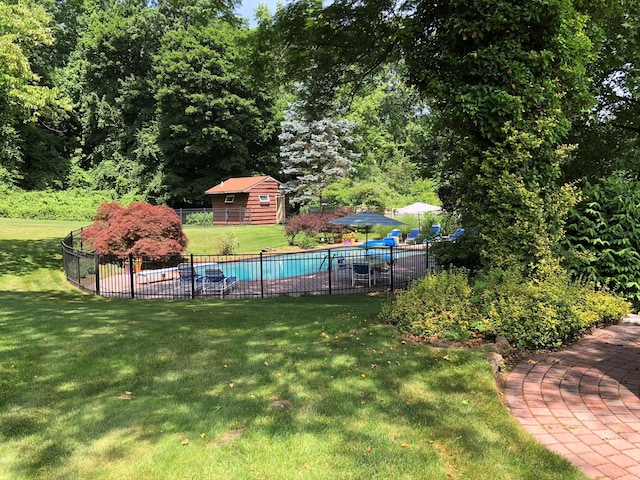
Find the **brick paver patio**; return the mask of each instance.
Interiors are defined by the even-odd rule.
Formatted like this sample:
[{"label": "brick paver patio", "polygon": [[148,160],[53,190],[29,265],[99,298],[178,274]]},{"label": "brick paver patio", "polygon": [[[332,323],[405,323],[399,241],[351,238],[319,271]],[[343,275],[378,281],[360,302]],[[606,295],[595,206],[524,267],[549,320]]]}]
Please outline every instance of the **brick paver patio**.
[{"label": "brick paver patio", "polygon": [[506,400],[513,414],[524,428],[549,449],[563,456],[593,479],[640,480],[640,325],[637,316],[630,316],[621,324],[596,330],[565,350],[537,356],[519,364],[508,376],[506,384]]}]

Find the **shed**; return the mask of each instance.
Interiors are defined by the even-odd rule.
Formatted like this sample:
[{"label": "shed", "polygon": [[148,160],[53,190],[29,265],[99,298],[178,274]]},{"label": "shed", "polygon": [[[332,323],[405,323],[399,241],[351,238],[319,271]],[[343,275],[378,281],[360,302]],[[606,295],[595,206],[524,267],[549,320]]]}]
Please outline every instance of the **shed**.
[{"label": "shed", "polygon": [[230,178],[204,192],[212,197],[213,220],[214,225],[271,225],[285,222],[285,197],[282,191],[282,183],[269,176],[257,176],[253,177],[246,177]]}]

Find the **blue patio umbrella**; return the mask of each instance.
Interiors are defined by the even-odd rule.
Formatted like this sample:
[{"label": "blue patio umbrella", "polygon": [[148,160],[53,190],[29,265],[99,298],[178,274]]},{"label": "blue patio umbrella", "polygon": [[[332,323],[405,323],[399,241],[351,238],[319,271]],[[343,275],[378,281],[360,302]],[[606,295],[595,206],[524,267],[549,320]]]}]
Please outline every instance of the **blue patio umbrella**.
[{"label": "blue patio umbrella", "polygon": [[335,219],[327,222],[331,224],[365,227],[365,246],[368,239],[368,231],[371,226],[394,226],[405,225],[404,223],[377,213],[369,211],[364,211],[355,214]]}]

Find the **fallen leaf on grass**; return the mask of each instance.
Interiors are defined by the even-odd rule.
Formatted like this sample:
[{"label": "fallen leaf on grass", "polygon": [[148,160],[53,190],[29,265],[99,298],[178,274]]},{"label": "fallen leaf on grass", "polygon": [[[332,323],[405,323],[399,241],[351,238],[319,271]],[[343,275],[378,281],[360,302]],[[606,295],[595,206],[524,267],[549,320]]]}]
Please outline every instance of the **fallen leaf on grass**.
[{"label": "fallen leaf on grass", "polygon": [[409,446],[409,444],[407,443],[402,443],[400,446],[403,448],[408,448]]},{"label": "fallen leaf on grass", "polygon": [[189,444],[189,440],[188,439],[184,439],[180,442],[182,443],[180,444],[184,446]]}]

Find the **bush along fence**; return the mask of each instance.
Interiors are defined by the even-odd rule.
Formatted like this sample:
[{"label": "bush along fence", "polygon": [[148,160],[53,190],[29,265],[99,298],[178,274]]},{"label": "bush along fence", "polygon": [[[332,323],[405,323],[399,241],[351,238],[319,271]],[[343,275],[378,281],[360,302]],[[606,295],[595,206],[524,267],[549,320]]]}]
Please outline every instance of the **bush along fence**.
[{"label": "bush along fence", "polygon": [[69,234],[62,242],[63,267],[67,280],[76,287],[93,294],[110,297],[173,299],[184,298],[259,298],[288,295],[293,296],[381,292],[407,288],[411,282],[426,275],[437,267],[427,244],[378,248],[337,247],[286,254],[264,253],[249,255],[191,255],[169,257],[145,256],[141,257],[102,255],[84,249],[80,237],[81,230]]}]

